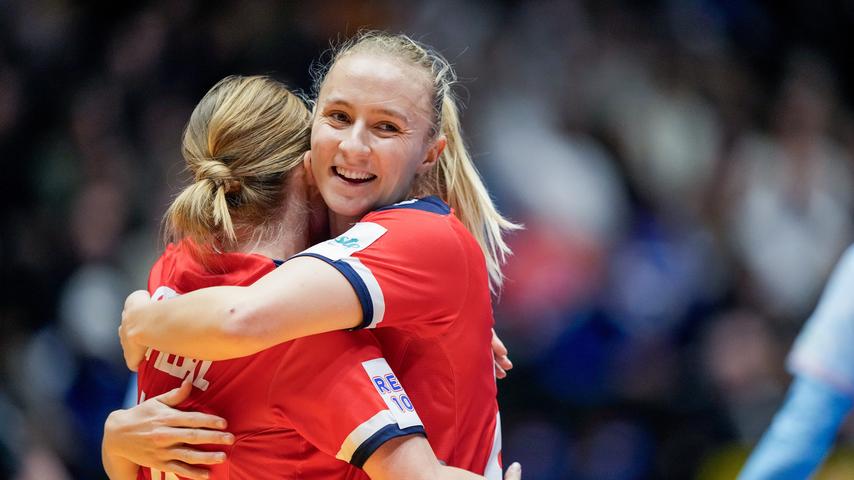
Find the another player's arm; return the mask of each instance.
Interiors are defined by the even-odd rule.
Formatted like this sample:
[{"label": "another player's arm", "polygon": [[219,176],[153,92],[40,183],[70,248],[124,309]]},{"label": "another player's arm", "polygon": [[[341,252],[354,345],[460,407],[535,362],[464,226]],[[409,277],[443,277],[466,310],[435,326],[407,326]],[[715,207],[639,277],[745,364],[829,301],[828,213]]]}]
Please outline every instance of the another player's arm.
[{"label": "another player's arm", "polygon": [[[458,468],[441,465],[432,450],[426,438],[419,435],[409,435],[391,439],[378,448],[366,461],[363,468],[372,480],[389,480],[403,478],[411,480],[468,480],[485,479],[481,476]],[[521,480],[521,469],[515,463],[507,472],[505,480]]]},{"label": "another player's arm", "polygon": [[192,386],[190,380],[185,380],[180,387],[145,401],[126,410],[116,410],[109,415],[105,423],[102,445],[102,460],[105,471],[111,480],[136,480],[139,466],[148,467],[179,474],[183,477],[195,480],[201,480],[210,476],[205,466],[225,462],[225,452],[196,450],[195,445],[229,445],[235,440],[232,434],[217,430],[225,427],[225,420],[217,416],[196,412],[177,411],[174,407],[189,396]]},{"label": "another player's arm", "polygon": [[290,340],[324,332],[353,328],[362,322],[362,309],[358,298],[348,280],[329,264],[312,257],[299,257],[289,261],[266,275],[250,286],[242,287],[228,286],[200,289],[175,298],[157,302],[150,301],[144,292],[136,292],[129,297],[122,316],[122,333],[130,342],[189,357],[219,360],[249,355]]}]

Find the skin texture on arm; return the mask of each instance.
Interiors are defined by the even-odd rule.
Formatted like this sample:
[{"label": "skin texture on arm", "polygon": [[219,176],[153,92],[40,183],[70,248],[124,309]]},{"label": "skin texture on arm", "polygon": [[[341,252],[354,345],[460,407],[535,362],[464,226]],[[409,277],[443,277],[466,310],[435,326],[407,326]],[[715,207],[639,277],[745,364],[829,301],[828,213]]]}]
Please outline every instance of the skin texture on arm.
[{"label": "skin texture on arm", "polygon": [[[357,296],[347,279],[331,266],[320,260],[309,257],[300,257],[291,260],[264,276],[253,285],[245,287],[214,287],[197,290],[175,298],[154,302],[140,292],[135,292],[126,300],[120,331],[124,343],[149,346],[161,351],[167,351],[178,355],[209,360],[220,360],[246,356],[287,341],[315,334],[355,327],[362,321],[362,310]],[[126,356],[129,366],[134,362]]]},{"label": "skin texture on arm", "polygon": [[102,461],[106,474],[110,480],[137,480],[138,465],[125,458],[110,453],[102,443]]},{"label": "skin texture on arm", "polygon": [[[458,468],[441,465],[432,450],[426,438],[419,435],[409,435],[392,439],[380,446],[368,459],[364,465],[364,470],[372,480],[394,480],[404,478],[410,480],[468,480],[485,479],[481,476]],[[512,464],[505,476],[505,480],[521,480],[521,468],[516,464]]]},{"label": "skin texture on arm", "polygon": [[[138,365],[142,360],[148,346],[133,342],[127,332],[126,321],[130,321],[132,310],[134,315],[157,315],[156,311],[149,307],[158,303],[152,302],[147,291],[141,291],[133,292],[126,300],[123,315],[123,323],[119,330],[119,336],[128,368],[132,371],[137,371]],[[508,350],[493,328],[491,344],[493,350],[495,374],[498,379],[503,379],[513,367],[508,355]],[[223,345],[223,355],[241,356],[241,350],[233,345]],[[219,331],[215,328],[211,328],[215,335],[223,335],[223,331]],[[202,348],[211,349],[215,347],[208,344],[193,348]],[[218,359],[211,356],[200,356],[194,358],[209,358]],[[196,337],[196,340],[203,338],[207,344],[209,339],[202,337]],[[136,338],[147,332],[143,332],[135,334]],[[242,287],[222,287],[242,289]],[[185,352],[185,356],[194,356]],[[142,318],[136,321],[147,321]],[[159,335],[155,331],[154,335]],[[213,350],[204,350],[208,352]]]},{"label": "skin texture on arm", "polygon": [[195,480],[208,479],[208,470],[197,465],[209,465],[222,463],[226,458],[224,453],[196,450],[192,445],[207,444],[229,445],[235,441],[232,434],[220,430],[226,427],[225,420],[219,417],[197,412],[185,412],[173,408],[189,396],[192,386],[191,381],[184,381],[181,386],[126,410],[117,410],[111,413],[105,423],[102,447],[102,462],[110,480],[136,480],[138,466],[150,467],[163,471],[173,472]]}]

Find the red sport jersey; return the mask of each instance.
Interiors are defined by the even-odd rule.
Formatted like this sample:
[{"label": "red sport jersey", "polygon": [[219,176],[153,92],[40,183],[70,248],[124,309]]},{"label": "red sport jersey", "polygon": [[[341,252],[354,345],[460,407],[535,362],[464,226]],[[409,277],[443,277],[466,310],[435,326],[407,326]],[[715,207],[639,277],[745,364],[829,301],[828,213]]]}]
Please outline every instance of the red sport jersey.
[{"label": "red sport jersey", "polygon": [[[397,436],[425,432],[404,390],[384,359],[374,338],[369,332],[331,332],[285,343],[251,356],[225,361],[200,361],[149,349],[139,371],[139,401],[158,395],[179,386],[183,378],[189,375],[194,387],[190,398],[177,407],[183,410],[201,411],[225,417],[237,441],[225,448],[228,462],[211,467],[211,479],[239,479],[326,478],[367,479],[358,467],[384,442]],[[220,285],[249,285],[277,266],[271,259],[259,255],[225,254],[214,257],[207,268],[198,263],[189,252],[187,242],[170,245],[151,270],[149,285],[153,298],[159,300],[201,288]],[[175,480],[181,477],[171,473],[141,468],[138,478],[146,480]]]},{"label": "red sport jersey", "polygon": [[363,312],[362,328],[371,329],[381,345],[384,356],[401,379],[424,422],[429,441],[438,458],[450,465],[485,475],[489,480],[501,478],[500,452],[501,448],[500,428],[491,344],[492,310],[487,271],[483,253],[475,239],[455,216],[447,205],[435,196],[382,208],[368,214],[348,231],[334,239],[314,246],[297,255],[318,258],[330,264],[346,277],[359,297]]}]

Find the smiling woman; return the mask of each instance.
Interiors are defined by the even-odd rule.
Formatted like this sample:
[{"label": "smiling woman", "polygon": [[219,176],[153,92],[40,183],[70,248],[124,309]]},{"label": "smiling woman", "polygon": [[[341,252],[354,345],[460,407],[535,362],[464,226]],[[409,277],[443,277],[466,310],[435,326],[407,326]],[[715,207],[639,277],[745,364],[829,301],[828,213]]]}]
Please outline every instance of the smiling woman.
[{"label": "smiling woman", "polygon": [[389,55],[354,53],[339,60],[327,75],[320,92],[313,128],[309,169],[329,208],[336,213],[336,227],[339,231],[354,223],[366,212],[404,199],[411,188],[415,176],[429,171],[435,164],[446,145],[446,139],[433,129],[429,79],[424,72]]},{"label": "smiling woman", "polygon": [[[163,302],[149,302],[146,293],[129,297],[122,320],[129,365],[139,360],[146,346],[186,356],[216,360],[248,355],[292,339],[334,330],[365,329],[372,332],[409,395],[393,404],[400,409],[417,408],[434,451],[448,465],[472,471],[493,480],[501,478],[501,440],[491,339],[493,322],[490,289],[501,288],[501,265],[509,250],[502,237],[503,231],[519,228],[498,214],[476,171],[462,139],[452,87],[455,78],[452,67],[439,54],[404,36],[370,32],[345,45],[335,56],[327,74],[319,78],[310,152],[304,159],[309,181],[315,185],[329,208],[331,228],[339,238],[310,247],[249,286],[204,288]],[[389,458],[384,444],[363,465],[367,473],[382,479],[379,467]]]}]

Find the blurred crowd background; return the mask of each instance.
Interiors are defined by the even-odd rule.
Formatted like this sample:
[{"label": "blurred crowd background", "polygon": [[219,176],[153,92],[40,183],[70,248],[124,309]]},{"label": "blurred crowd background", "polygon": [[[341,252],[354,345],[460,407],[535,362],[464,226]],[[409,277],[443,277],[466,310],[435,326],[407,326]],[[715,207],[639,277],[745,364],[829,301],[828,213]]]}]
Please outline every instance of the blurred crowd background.
[{"label": "blurred crowd background", "polygon": [[[296,89],[310,90],[309,66],[330,43],[364,26],[406,32],[442,50],[461,73],[465,131],[479,166],[502,210],[528,229],[513,236],[506,288],[496,304],[497,325],[517,368],[500,385],[505,461],[521,460],[527,479],[732,479],[770,420],[789,382],[783,358],[843,249],[854,240],[854,109],[854,65],[850,57],[854,3],[847,1],[678,0],[350,1],[283,2],[274,0],[117,2],[53,0],[1,0],[0,5],[0,154],[4,182],[0,191],[0,478],[53,480],[105,478],[100,466],[100,438],[105,415],[121,405],[128,379],[115,332],[126,293],[145,286],[147,270],[160,251],[160,217],[184,180],[178,142],[193,105],[217,80],[229,74],[269,74]],[[848,427],[820,478],[854,477],[854,425]]]}]

